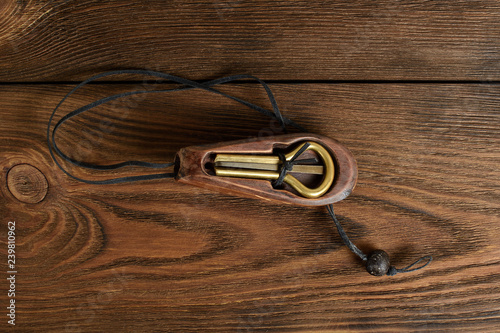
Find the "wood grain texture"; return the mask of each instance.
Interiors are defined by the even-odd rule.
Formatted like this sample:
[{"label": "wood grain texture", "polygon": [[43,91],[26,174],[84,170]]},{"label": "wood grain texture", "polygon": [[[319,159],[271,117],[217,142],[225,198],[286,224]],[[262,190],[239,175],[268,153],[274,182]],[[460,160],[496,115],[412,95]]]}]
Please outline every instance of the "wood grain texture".
[{"label": "wood grain texture", "polygon": [[[4,180],[12,165],[30,164],[42,172],[50,186],[46,198],[37,204],[19,202],[2,182],[0,254],[6,255],[6,221],[17,221],[18,266],[17,327],[25,331],[123,332],[142,331],[222,332],[345,331],[496,331],[500,325],[500,171],[500,89],[499,85],[407,84],[290,84],[272,86],[284,114],[313,132],[338,139],[354,153],[359,167],[358,184],[350,198],[336,204],[336,211],[348,234],[363,251],[383,248],[391,255],[392,263],[400,268],[422,255],[432,254],[436,260],[427,268],[417,273],[378,278],[367,275],[358,259],[344,247],[324,209],[287,206],[224,195],[169,180],[107,186],[92,186],[71,180],[55,167],[49,156],[45,140],[46,123],[52,109],[71,86],[52,85],[0,87],[0,169]],[[168,95],[154,95],[101,108],[62,127],[59,141],[62,149],[91,162],[131,160],[170,161],[182,146],[277,133],[276,124],[232,102],[196,90]],[[60,115],[104,95],[136,87],[121,85],[93,85],[75,95],[61,110]],[[255,85],[225,86],[230,93],[266,106],[265,93]],[[98,180],[112,175],[71,169],[81,176]],[[142,169],[117,170],[112,176],[144,173]],[[0,270],[6,271],[6,261],[0,260]]]},{"label": "wood grain texture", "polygon": [[425,0],[403,1],[262,1],[222,0],[200,1],[131,1],[3,0],[0,6],[0,82],[37,81],[80,81],[97,73],[112,69],[143,68],[163,71],[194,79],[216,78],[228,74],[250,73],[269,80],[500,80],[500,4],[496,1],[429,1]]}]

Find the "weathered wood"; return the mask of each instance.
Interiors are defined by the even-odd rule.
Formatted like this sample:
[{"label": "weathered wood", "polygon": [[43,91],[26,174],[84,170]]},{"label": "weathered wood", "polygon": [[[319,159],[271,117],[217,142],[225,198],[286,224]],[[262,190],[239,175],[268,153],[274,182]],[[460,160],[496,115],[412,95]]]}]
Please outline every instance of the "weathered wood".
[{"label": "weathered wood", "polygon": [[[368,275],[357,258],[344,247],[324,209],[296,207],[224,195],[170,180],[108,186],[85,185],[68,178],[51,162],[45,142],[46,125],[51,110],[70,87],[46,85],[0,87],[0,166],[2,180],[15,165],[28,164],[39,170],[48,182],[48,193],[40,203],[20,202],[4,182],[0,183],[2,228],[1,253],[6,254],[6,222],[16,221],[17,249],[17,327],[27,331],[181,331],[185,332],[262,331],[272,332],[353,330],[358,331],[496,331],[500,324],[500,243],[500,177],[498,169],[500,154],[500,86],[494,85],[354,84],[310,84],[306,85],[271,85],[284,114],[310,131],[338,139],[354,153],[359,167],[358,186],[349,198],[335,205],[338,216],[353,241],[365,252],[381,247],[389,253],[393,264],[400,268],[422,255],[434,255],[435,261],[423,271],[380,278]],[[108,163],[132,159],[168,163],[181,147],[278,133],[278,126],[266,118],[222,98],[195,90],[168,95],[153,95],[102,108],[71,121],[61,129],[58,141],[62,149],[89,162]],[[104,95],[134,88],[121,85],[95,85],[79,92],[60,111],[58,116]],[[235,85],[223,89],[265,106],[266,94],[254,85]],[[96,179],[145,173],[143,169],[132,168],[104,174],[69,168],[79,176]],[[0,260],[0,270],[7,272],[6,260]]]},{"label": "weathered wood", "polygon": [[421,1],[283,1],[279,2],[226,0],[200,1],[67,1],[63,0],[45,1],[3,0],[0,6],[0,82],[81,80],[106,70],[129,68],[142,68],[158,70],[194,79],[204,80],[230,74],[250,73],[271,80],[500,80],[500,6],[498,1]]}]

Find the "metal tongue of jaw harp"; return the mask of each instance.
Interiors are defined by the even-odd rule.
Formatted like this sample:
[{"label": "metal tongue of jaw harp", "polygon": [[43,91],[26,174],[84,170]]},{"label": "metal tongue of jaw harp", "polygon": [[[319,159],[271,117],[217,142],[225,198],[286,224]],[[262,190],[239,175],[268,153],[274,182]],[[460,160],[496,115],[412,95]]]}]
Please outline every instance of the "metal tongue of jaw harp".
[{"label": "metal tongue of jaw harp", "polygon": [[[355,185],[357,177],[357,168],[353,155],[342,145],[336,140],[310,133],[293,134],[274,136],[263,139],[259,138],[183,148],[178,153],[176,157],[177,181],[216,190],[226,193],[306,206],[321,206],[342,200],[350,194]],[[282,163],[276,151],[284,151],[286,161],[290,161],[306,142],[310,144],[305,151],[311,151],[319,157],[318,161],[321,165],[301,164],[302,154],[296,158],[295,163],[282,179],[293,190],[277,188],[273,188],[272,181],[279,179]],[[306,174],[321,175],[319,183],[315,186],[309,187],[298,180],[298,174]]]}]

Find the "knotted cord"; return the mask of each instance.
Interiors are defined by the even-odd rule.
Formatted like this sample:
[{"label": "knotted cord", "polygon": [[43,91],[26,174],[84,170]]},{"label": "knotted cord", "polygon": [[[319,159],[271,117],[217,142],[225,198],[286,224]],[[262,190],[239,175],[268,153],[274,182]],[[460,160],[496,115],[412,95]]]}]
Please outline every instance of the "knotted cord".
[{"label": "knotted cord", "polygon": [[[96,75],[80,83],[67,94],[57,105],[50,116],[47,129],[47,141],[50,154],[55,163],[66,175],[84,183],[104,185],[138,181],[172,178],[177,175],[173,172],[114,178],[105,180],[91,180],[83,179],[74,175],[65,169],[56,158],[56,154],[63,160],[79,167],[97,170],[112,170],[129,166],[136,166],[157,169],[171,168],[176,163],[155,163],[131,160],[109,165],[98,165],[76,160],[64,153],[56,144],[56,132],[67,120],[108,102],[129,96],[140,94],[173,92],[191,89],[200,89],[226,97],[278,121],[284,132],[286,133],[286,126],[292,126],[302,131],[307,132],[304,128],[282,115],[279,109],[275,98],[269,86],[263,81],[251,75],[234,75],[201,83],[176,76],[159,72],[146,70],[117,70]],[[159,90],[138,90],[121,93],[106,97],[81,107],[65,115],[57,122],[51,132],[52,122],[57,111],[61,106],[75,91],[92,82],[105,77],[124,74],[147,75],[179,84],[182,87]],[[378,249],[368,256],[352,243],[336,217],[331,204],[326,206],[328,212],[335,224],[342,240],[349,249],[366,263],[367,270],[374,275],[387,275],[392,276],[397,274],[413,272],[429,265],[432,260],[432,256],[423,256],[410,265],[400,269],[390,265],[387,253]],[[272,111],[257,105],[217,90],[214,86],[239,80],[250,80],[257,81],[265,90],[272,107]],[[308,142],[288,161],[283,153],[278,153],[281,162],[280,177],[271,184],[276,188],[282,185],[287,172],[291,171],[296,163],[314,161],[316,159],[296,160],[308,147]],[[423,265],[416,266],[420,263],[426,261]]]}]

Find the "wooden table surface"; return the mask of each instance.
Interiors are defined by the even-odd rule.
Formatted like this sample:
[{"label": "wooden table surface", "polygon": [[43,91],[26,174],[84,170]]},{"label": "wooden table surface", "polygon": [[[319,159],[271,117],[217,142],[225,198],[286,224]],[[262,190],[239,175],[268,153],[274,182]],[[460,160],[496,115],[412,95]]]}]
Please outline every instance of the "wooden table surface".
[{"label": "wooden table surface", "polygon": [[[1,314],[0,331],[45,332],[413,332],[500,331],[500,1],[242,1],[190,1],[2,0],[0,4],[0,219]],[[352,151],[359,165],[359,180],[353,193],[334,207],[352,241],[365,252],[379,248],[388,251],[394,265],[401,268],[423,255],[433,255],[434,261],[422,271],[380,278],[368,275],[361,263],[343,244],[324,207],[298,207],[238,197],[165,180],[102,186],[81,183],[64,175],[50,158],[46,141],[46,125],[53,108],[78,82],[103,71],[132,68],[156,70],[196,80],[207,80],[244,72],[268,81],[283,113],[312,132],[338,139]],[[107,163],[133,159],[169,163],[181,147],[276,133],[276,123],[232,101],[201,91],[194,90],[129,99],[94,110],[60,128],[59,145],[88,162]],[[165,82],[146,81],[143,77],[121,76],[94,83],[78,91],[61,108],[55,118],[104,96],[148,86],[171,87]],[[255,83],[226,84],[220,89],[269,109],[265,90]],[[15,220],[15,296],[9,296],[8,230]],[[142,174],[150,170],[128,168],[106,172],[91,172],[68,166],[76,174],[92,179]],[[8,323],[10,300],[15,299],[15,327]]]}]

